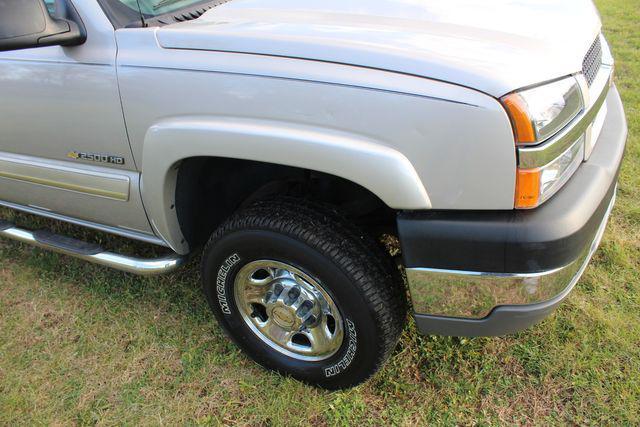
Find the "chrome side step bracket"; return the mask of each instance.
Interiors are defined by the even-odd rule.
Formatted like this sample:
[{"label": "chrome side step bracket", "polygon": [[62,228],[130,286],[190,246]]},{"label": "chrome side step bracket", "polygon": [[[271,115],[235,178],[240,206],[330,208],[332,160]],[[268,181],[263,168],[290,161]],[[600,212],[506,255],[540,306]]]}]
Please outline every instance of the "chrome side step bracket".
[{"label": "chrome side step bracket", "polygon": [[96,244],[86,242],[72,238],[55,234],[46,230],[30,231],[21,229],[6,221],[0,220],[0,236],[45,249],[74,257],[129,273],[145,276],[157,275],[171,272],[179,268],[187,262],[187,258],[174,253],[161,258],[151,259],[134,258],[106,251]]}]

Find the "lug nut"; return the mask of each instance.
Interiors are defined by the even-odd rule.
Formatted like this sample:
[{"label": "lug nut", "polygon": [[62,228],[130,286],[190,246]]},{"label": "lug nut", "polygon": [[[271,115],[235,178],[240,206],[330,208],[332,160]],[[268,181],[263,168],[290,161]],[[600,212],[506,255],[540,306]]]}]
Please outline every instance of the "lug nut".
[{"label": "lug nut", "polygon": [[317,319],[315,315],[311,314],[305,320],[302,325],[302,328],[305,328],[315,323]]},{"label": "lug nut", "polygon": [[313,302],[309,300],[305,300],[298,309],[297,308],[296,315],[301,318],[302,318],[313,308],[314,304]]},{"label": "lug nut", "polygon": [[296,287],[291,288],[288,293],[288,301],[285,303],[290,306],[291,305],[299,298],[301,292],[299,286],[294,286]]},{"label": "lug nut", "polygon": [[273,293],[276,298],[278,298],[284,289],[284,288],[281,283],[276,283],[273,288]]}]

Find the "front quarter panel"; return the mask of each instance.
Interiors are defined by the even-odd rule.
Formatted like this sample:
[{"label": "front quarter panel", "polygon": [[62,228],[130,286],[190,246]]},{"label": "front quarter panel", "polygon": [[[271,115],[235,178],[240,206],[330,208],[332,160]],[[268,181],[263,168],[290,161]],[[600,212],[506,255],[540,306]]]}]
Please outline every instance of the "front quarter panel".
[{"label": "front quarter panel", "polygon": [[498,101],[480,92],[441,82],[400,74],[329,63],[254,55],[159,48],[154,29],[124,29],[116,32],[119,47],[118,70],[125,115],[134,154],[142,166],[142,184],[144,201],[155,231],[180,253],[188,251],[180,233],[173,206],[176,167],[182,159],[194,156],[215,156],[248,159],[299,167],[330,173],[356,182],[380,197],[389,207],[402,210],[445,209],[512,209],[515,180],[515,152],[509,120]]}]

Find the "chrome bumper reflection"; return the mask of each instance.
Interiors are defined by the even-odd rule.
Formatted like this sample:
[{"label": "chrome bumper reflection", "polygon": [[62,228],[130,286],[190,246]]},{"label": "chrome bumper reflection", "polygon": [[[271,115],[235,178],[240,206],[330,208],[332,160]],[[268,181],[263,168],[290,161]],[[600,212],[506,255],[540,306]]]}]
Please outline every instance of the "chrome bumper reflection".
[{"label": "chrome bumper reflection", "polygon": [[540,303],[570,292],[581,276],[598,247],[605,230],[608,219],[615,202],[615,192],[605,216],[591,245],[586,247],[580,257],[568,265],[554,270],[529,274],[490,273],[422,268],[411,268],[406,271],[415,314],[479,319],[488,315],[495,307],[503,305],[522,305]]}]

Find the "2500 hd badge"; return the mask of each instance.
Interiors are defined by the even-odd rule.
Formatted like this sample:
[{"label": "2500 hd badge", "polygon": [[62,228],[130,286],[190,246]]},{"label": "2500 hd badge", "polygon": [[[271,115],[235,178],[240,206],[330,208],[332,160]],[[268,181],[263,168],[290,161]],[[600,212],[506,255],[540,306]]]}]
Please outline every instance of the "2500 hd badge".
[{"label": "2500 hd badge", "polygon": [[125,165],[125,159],[119,156],[107,154],[94,153],[90,153],[77,151],[72,151],[67,154],[68,158],[76,160],[82,160],[95,162],[100,163],[105,163],[117,165]]}]

